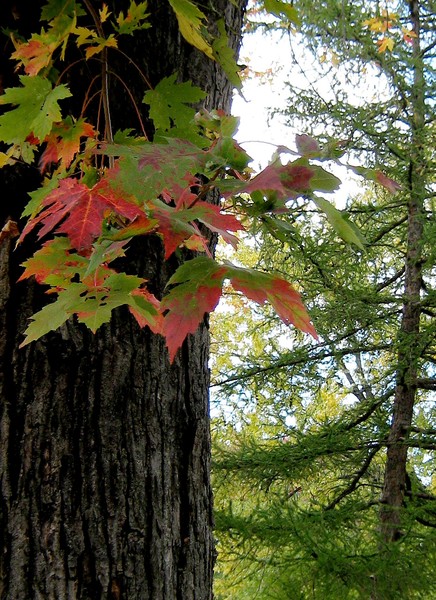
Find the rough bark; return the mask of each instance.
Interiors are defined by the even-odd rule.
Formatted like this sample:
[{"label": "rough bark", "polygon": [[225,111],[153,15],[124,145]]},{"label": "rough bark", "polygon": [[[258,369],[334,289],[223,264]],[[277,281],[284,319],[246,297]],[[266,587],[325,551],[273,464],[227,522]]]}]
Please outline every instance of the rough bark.
[{"label": "rough bark", "polygon": [[383,541],[387,543],[400,539],[402,532],[401,509],[403,505],[406,489],[407,461],[407,441],[412,423],[414,406],[418,387],[418,378],[419,358],[421,354],[420,341],[421,295],[423,258],[422,253],[424,218],[425,180],[426,162],[424,153],[425,97],[425,84],[423,72],[423,63],[420,46],[420,5],[418,0],[411,0],[409,4],[411,20],[416,37],[413,41],[413,85],[410,100],[411,112],[411,156],[409,171],[408,228],[405,268],[404,301],[399,339],[397,378],[391,427],[388,444],[382,499],[381,521]]},{"label": "rough bark", "polygon": [[[73,322],[24,349],[18,349],[28,318],[48,300],[32,282],[17,284],[20,263],[32,250],[28,247],[13,252],[14,239],[6,239],[0,248],[0,314],[2,335],[0,341],[0,594],[2,600],[120,599],[133,600],[208,600],[211,596],[214,553],[212,530],[212,502],[210,482],[210,444],[208,402],[208,334],[206,321],[185,343],[173,365],[169,365],[164,339],[138,327],[126,310],[117,310],[110,324],[101,328],[95,336]],[[191,78],[208,92],[208,105],[229,109],[231,88],[219,68],[185,44],[179,34],[175,20],[165,3],[154,4],[159,8],[153,27],[138,38],[127,41],[124,50],[142,68],[153,83],[177,70],[182,79]],[[125,267],[149,278],[155,294],[160,295],[176,261],[164,262],[160,240],[150,237],[133,247]],[[25,200],[25,191],[36,188],[37,170],[23,167],[0,170],[2,218],[17,217]],[[37,28],[35,18],[44,2],[26,3],[7,1],[1,7],[2,26]],[[212,1],[207,11],[211,19],[226,17],[234,48],[238,46],[244,2]],[[111,109],[115,127],[136,127],[119,88],[113,84]],[[119,58],[110,67],[120,69],[140,104],[143,90],[133,67]],[[14,80],[5,58],[12,48],[4,46],[0,64],[3,88]],[[82,71],[70,69],[70,85],[83,90]]]}]

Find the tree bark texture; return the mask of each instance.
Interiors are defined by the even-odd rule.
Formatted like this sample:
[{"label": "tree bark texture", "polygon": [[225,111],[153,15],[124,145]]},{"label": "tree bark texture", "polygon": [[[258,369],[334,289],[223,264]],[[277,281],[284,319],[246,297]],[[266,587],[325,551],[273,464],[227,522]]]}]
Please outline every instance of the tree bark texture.
[{"label": "tree bark texture", "polygon": [[[14,252],[14,239],[6,238],[0,248],[0,314],[2,334],[0,340],[0,599],[5,600],[118,599],[135,600],[208,600],[212,595],[213,547],[208,398],[208,341],[207,321],[185,342],[173,365],[169,364],[164,339],[139,328],[125,309],[116,311],[110,323],[94,334],[72,322],[23,349],[18,348],[29,317],[48,300],[33,282],[16,283],[21,271],[19,264],[34,251],[30,243]],[[123,49],[153,84],[178,70],[181,80],[189,78],[208,92],[207,106],[230,109],[231,87],[219,67],[183,42],[168,4],[157,2],[150,4],[154,27],[124,42]],[[158,297],[176,266],[176,258],[164,263],[161,241],[149,235],[132,248],[124,267],[147,278]],[[1,217],[18,219],[28,192],[38,186],[37,168],[8,167],[0,171]],[[36,32],[42,1],[32,3],[6,0],[0,8],[1,26]],[[238,49],[244,3],[212,0],[206,11],[212,24],[219,18],[225,17],[234,49]],[[111,109],[114,129],[138,126],[130,100],[113,78],[110,82]],[[108,66],[124,78],[140,106],[144,86],[131,62],[118,56]],[[92,77],[92,67],[83,62],[68,71],[69,83],[77,99],[77,90],[85,91]],[[11,44],[3,42],[0,70],[2,88],[17,84],[7,57],[12,51]],[[73,101],[70,106],[72,114],[78,115]]]},{"label": "tree bark texture", "polygon": [[410,18],[416,36],[413,40],[413,83],[410,100],[411,114],[411,148],[410,153],[407,246],[405,265],[404,300],[399,341],[397,380],[394,401],[392,424],[389,436],[382,499],[381,521],[383,541],[387,543],[398,540],[402,534],[401,509],[403,505],[406,489],[407,461],[407,442],[413,418],[413,412],[418,386],[419,359],[422,353],[420,340],[421,296],[423,258],[422,254],[424,223],[424,202],[426,194],[426,164],[424,140],[425,114],[425,85],[423,59],[420,47],[420,5],[418,0],[411,0],[409,4]]}]

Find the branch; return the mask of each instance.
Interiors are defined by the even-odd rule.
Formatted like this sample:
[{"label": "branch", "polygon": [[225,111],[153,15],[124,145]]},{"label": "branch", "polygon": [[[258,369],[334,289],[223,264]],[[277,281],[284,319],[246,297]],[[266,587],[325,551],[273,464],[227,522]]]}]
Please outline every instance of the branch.
[{"label": "branch", "polygon": [[369,453],[362,466],[356,474],[352,480],[349,486],[340,493],[325,509],[326,511],[331,510],[344,498],[355,490],[360,479],[365,474],[369,467],[371,463],[373,458],[380,448],[380,446],[375,446]]},{"label": "branch", "polygon": [[403,275],[405,271],[405,267],[403,266],[400,270],[396,272],[393,276],[386,280],[380,283],[376,286],[376,291],[379,292],[390,285],[396,281]]},{"label": "branch", "polygon": [[417,381],[417,385],[418,389],[435,390],[436,390],[436,378],[418,378]]}]

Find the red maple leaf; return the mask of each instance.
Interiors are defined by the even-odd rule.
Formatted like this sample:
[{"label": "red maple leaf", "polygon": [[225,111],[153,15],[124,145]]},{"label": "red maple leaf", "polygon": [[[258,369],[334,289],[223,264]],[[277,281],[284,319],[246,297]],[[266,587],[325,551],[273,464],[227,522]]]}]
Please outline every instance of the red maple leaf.
[{"label": "red maple leaf", "polygon": [[385,174],[376,169],[374,178],[376,182],[377,182],[386,188],[390,193],[394,194],[400,190],[401,190],[401,185],[394,180],[386,176]]},{"label": "red maple leaf", "polygon": [[285,188],[287,197],[297,196],[300,193],[310,191],[310,186],[309,182],[314,175],[314,171],[311,167],[290,163],[281,167],[280,172],[281,180]]},{"label": "red maple leaf", "polygon": [[171,362],[172,362],[178,349],[179,349],[187,335],[196,331],[205,314],[214,310],[216,307],[222,294],[222,280],[215,279],[215,287],[208,285],[200,286],[193,292],[184,293],[172,298],[170,303],[169,301],[163,304],[164,308],[170,309],[164,320],[163,334],[165,336]]},{"label": "red maple leaf", "polygon": [[238,240],[230,231],[241,231],[245,229],[238,219],[234,215],[222,213],[219,206],[210,204],[202,201],[198,201],[188,209],[182,211],[178,211],[178,215],[183,215],[191,221],[197,220],[205,225],[212,231],[219,234],[229,244],[236,248]]},{"label": "red maple leaf", "polygon": [[283,199],[295,197],[301,193],[310,190],[310,179],[314,176],[315,170],[309,166],[292,163],[282,165],[279,161],[268,166],[256,176],[247,182],[230,182],[226,187],[227,181],[224,182],[224,197],[242,193],[251,193],[256,191],[267,192],[273,191],[277,193],[278,198]]},{"label": "red maple leaf", "polygon": [[281,177],[281,172],[282,164],[270,164],[256,176],[241,186],[242,189],[238,192],[246,192],[250,193],[257,190],[264,191],[277,191],[282,198],[285,194],[285,189]]},{"label": "red maple leaf", "polygon": [[100,180],[92,189],[72,178],[60,180],[58,187],[45,197],[42,203],[42,212],[36,217],[28,222],[20,237],[19,242],[38,224],[43,224],[38,234],[39,239],[53,230],[57,233],[65,233],[69,238],[73,247],[78,250],[83,250],[89,248],[94,240],[101,234],[103,221],[111,212],[131,220],[143,214],[139,206],[126,200],[113,189],[106,180]]},{"label": "red maple leaf", "polygon": [[228,267],[228,276],[234,289],[241,292],[248,298],[262,305],[268,302],[272,305],[275,310],[284,323],[288,325],[292,324],[302,331],[311,334],[316,340],[318,337],[316,331],[310,320],[310,318],[298,292],[289,283],[283,279],[248,269],[242,269],[235,267]]},{"label": "red maple leaf", "polygon": [[187,335],[195,332],[199,324],[203,319],[205,314],[215,309],[222,294],[222,287],[227,267],[217,264],[214,260],[207,257],[199,257],[182,265],[169,281],[169,285],[177,284],[161,302],[162,311],[168,311],[164,319],[162,334],[165,336],[171,362],[173,360],[178,349],[182,344]]}]

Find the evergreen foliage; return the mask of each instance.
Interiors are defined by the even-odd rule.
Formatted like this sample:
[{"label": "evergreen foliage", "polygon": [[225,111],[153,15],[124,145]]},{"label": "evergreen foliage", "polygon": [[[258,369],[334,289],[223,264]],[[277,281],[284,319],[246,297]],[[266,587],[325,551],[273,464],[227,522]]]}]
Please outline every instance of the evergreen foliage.
[{"label": "evergreen foliage", "polygon": [[[426,3],[398,2],[387,14],[370,2],[325,2],[314,10],[312,3],[303,1],[298,5],[302,22],[300,34],[290,37],[294,74],[299,70],[306,83],[299,87],[302,78],[292,77],[286,113],[290,124],[319,137],[325,148],[340,139],[350,161],[359,160],[370,170],[385,164],[389,176],[402,185],[395,197],[369,183],[347,200],[347,209],[365,241],[365,252],[345,244],[326,225],[324,216],[296,199],[290,212],[266,223],[276,241],[267,240],[261,231],[239,260],[289,276],[299,283],[319,337],[318,343],[284,331],[272,313],[257,311],[251,319],[238,299],[229,298],[227,312],[215,315],[215,394],[222,411],[215,421],[215,463],[216,510],[221,552],[216,587],[218,599],[368,598],[382,600],[436,598],[434,571],[436,552],[436,478],[434,466],[435,434],[436,347],[434,177],[434,9]],[[236,332],[225,325],[229,312],[236,313]],[[407,462],[403,464],[393,452],[407,450]],[[392,500],[392,486],[401,502]],[[403,415],[407,402],[411,420]],[[400,476],[391,477],[393,464]]]}]

